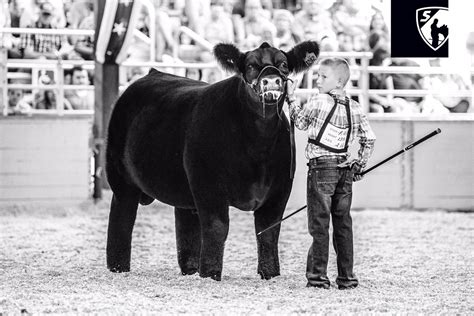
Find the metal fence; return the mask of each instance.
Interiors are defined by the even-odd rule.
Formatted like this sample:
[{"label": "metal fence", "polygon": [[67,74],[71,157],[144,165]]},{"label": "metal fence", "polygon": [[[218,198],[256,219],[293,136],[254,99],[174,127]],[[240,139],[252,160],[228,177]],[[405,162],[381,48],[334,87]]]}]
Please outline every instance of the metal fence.
[{"label": "metal fence", "polygon": [[[64,90],[94,90],[93,86],[64,85],[64,70],[80,64],[84,69],[94,69],[94,61],[72,60],[47,60],[7,59],[6,49],[0,47],[0,88],[2,92],[0,101],[3,108],[3,116],[8,115],[8,89],[45,90],[54,90],[56,94],[57,106],[56,110],[32,110],[30,114],[41,113],[48,113],[53,115],[78,114],[90,113],[94,110],[84,110],[64,111]],[[358,82],[357,87],[347,89],[348,94],[353,96],[357,95],[361,104],[368,112],[370,95],[412,96],[421,97],[428,95],[439,95],[469,98],[472,107],[474,96],[473,89],[446,91],[394,89],[369,89],[369,75],[378,73],[395,74],[455,74],[455,70],[444,67],[413,67],[369,66],[369,61],[372,56],[371,52],[323,52],[320,57],[339,57],[360,60],[360,65],[351,65],[352,78]],[[180,62],[170,63],[147,61],[124,62],[120,67],[152,67],[163,70],[174,69],[184,70],[189,69],[219,69],[216,63],[186,63]],[[0,28],[0,35],[13,33],[22,34],[32,34],[83,35],[93,36],[94,30],[47,29],[17,28]],[[31,84],[8,83],[8,78],[14,78],[15,74],[8,70],[14,68],[21,68],[32,69]],[[298,96],[314,93],[313,80],[317,65],[307,72],[305,81],[302,88],[295,91]],[[36,74],[41,70],[49,70],[54,72],[54,84],[46,85],[39,83]],[[151,35],[149,44],[151,51],[150,58],[153,59],[154,53],[154,42]],[[180,31],[190,36],[194,36],[193,32],[189,32],[183,26]],[[472,79],[474,72],[474,67],[470,67],[471,81],[469,85],[473,86]],[[204,42],[200,46],[207,50],[212,48]],[[122,86],[120,90],[126,88]]]}]

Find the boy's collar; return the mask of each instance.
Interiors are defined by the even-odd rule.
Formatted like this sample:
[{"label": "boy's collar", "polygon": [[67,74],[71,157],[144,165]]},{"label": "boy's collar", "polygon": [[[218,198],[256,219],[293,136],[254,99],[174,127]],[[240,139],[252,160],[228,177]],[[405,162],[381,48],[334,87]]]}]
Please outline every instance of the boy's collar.
[{"label": "boy's collar", "polygon": [[350,103],[349,99],[346,96],[346,94],[344,90],[339,89],[336,89],[332,90],[328,93],[329,95],[337,100],[336,102],[343,105],[348,106]]},{"label": "boy's collar", "polygon": [[341,89],[334,89],[330,91],[329,92],[328,94],[332,96],[335,96],[340,98],[344,98],[346,95],[345,91]]}]

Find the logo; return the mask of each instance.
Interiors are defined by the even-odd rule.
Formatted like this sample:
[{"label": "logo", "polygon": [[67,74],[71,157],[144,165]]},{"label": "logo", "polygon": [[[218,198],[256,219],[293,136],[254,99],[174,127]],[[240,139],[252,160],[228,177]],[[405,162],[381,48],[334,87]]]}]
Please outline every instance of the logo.
[{"label": "logo", "polygon": [[426,44],[434,51],[436,51],[440,48],[447,42],[449,34],[449,13],[448,8],[444,7],[433,6],[431,7],[426,7],[420,8],[416,10],[416,23],[418,31],[421,37]]}]

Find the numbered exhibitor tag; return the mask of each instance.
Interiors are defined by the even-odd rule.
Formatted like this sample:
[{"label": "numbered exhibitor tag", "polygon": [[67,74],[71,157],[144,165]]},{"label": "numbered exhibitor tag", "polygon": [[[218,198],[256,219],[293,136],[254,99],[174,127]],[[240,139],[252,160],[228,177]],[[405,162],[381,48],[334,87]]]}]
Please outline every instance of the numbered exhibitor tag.
[{"label": "numbered exhibitor tag", "polygon": [[349,128],[342,128],[332,125],[334,124],[328,123],[321,136],[320,143],[328,147],[338,150],[345,149],[346,140],[348,136]]}]

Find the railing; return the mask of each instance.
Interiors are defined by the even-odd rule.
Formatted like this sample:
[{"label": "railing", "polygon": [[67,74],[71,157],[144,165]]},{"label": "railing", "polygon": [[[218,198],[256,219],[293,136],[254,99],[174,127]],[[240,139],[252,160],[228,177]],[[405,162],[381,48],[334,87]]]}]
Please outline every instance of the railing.
[{"label": "railing", "polygon": [[[51,113],[60,115],[76,113],[92,113],[92,110],[84,110],[64,111],[64,90],[93,90],[94,86],[80,86],[64,85],[64,69],[71,68],[76,65],[80,65],[87,69],[93,69],[95,63],[91,61],[57,60],[42,60],[6,59],[6,52],[0,48],[0,87],[2,91],[1,99],[3,106],[3,115],[8,115],[8,100],[7,89],[50,90],[55,90],[57,94],[57,111],[45,110],[33,110],[32,113]],[[369,61],[372,56],[371,52],[323,52],[320,57],[328,57],[355,58],[360,59],[360,65],[351,65],[351,73],[358,78],[358,87],[347,89],[348,95],[358,95],[361,105],[368,111],[370,95],[418,96],[435,95],[441,95],[470,98],[472,107],[474,96],[474,90],[443,91],[423,90],[375,89],[369,89],[369,73],[388,73],[445,74],[456,73],[451,69],[440,67],[417,67],[369,66]],[[32,84],[8,84],[7,79],[9,77],[8,68],[27,68],[35,70],[44,69],[54,70],[56,80],[54,85],[42,85],[35,81],[35,76],[32,76]],[[125,62],[120,66],[127,67],[153,67],[166,70],[167,68],[178,69],[219,69],[216,63],[167,63],[150,61],[142,62]],[[93,30],[48,29],[14,28],[0,28],[0,40],[3,33],[46,34],[71,35],[84,35],[91,36],[95,34]],[[314,93],[313,84],[314,73],[317,69],[317,65],[308,71],[306,77],[305,88],[295,90],[296,95],[305,95]],[[189,36],[197,43],[207,51],[212,50],[212,45],[190,29],[182,26],[179,31]],[[154,35],[150,40],[150,50],[154,51]],[[474,67],[470,67],[470,75],[474,74]],[[154,10],[153,4],[149,6],[149,10]]]},{"label": "railing", "polygon": [[173,48],[173,56],[176,60],[178,58],[179,50],[178,48],[179,38],[181,34],[184,34],[188,36],[193,40],[202,48],[209,52],[211,52],[213,48],[213,45],[208,41],[197,33],[190,29],[190,28],[183,26],[181,26],[176,33],[174,38],[175,40],[175,44]]}]

